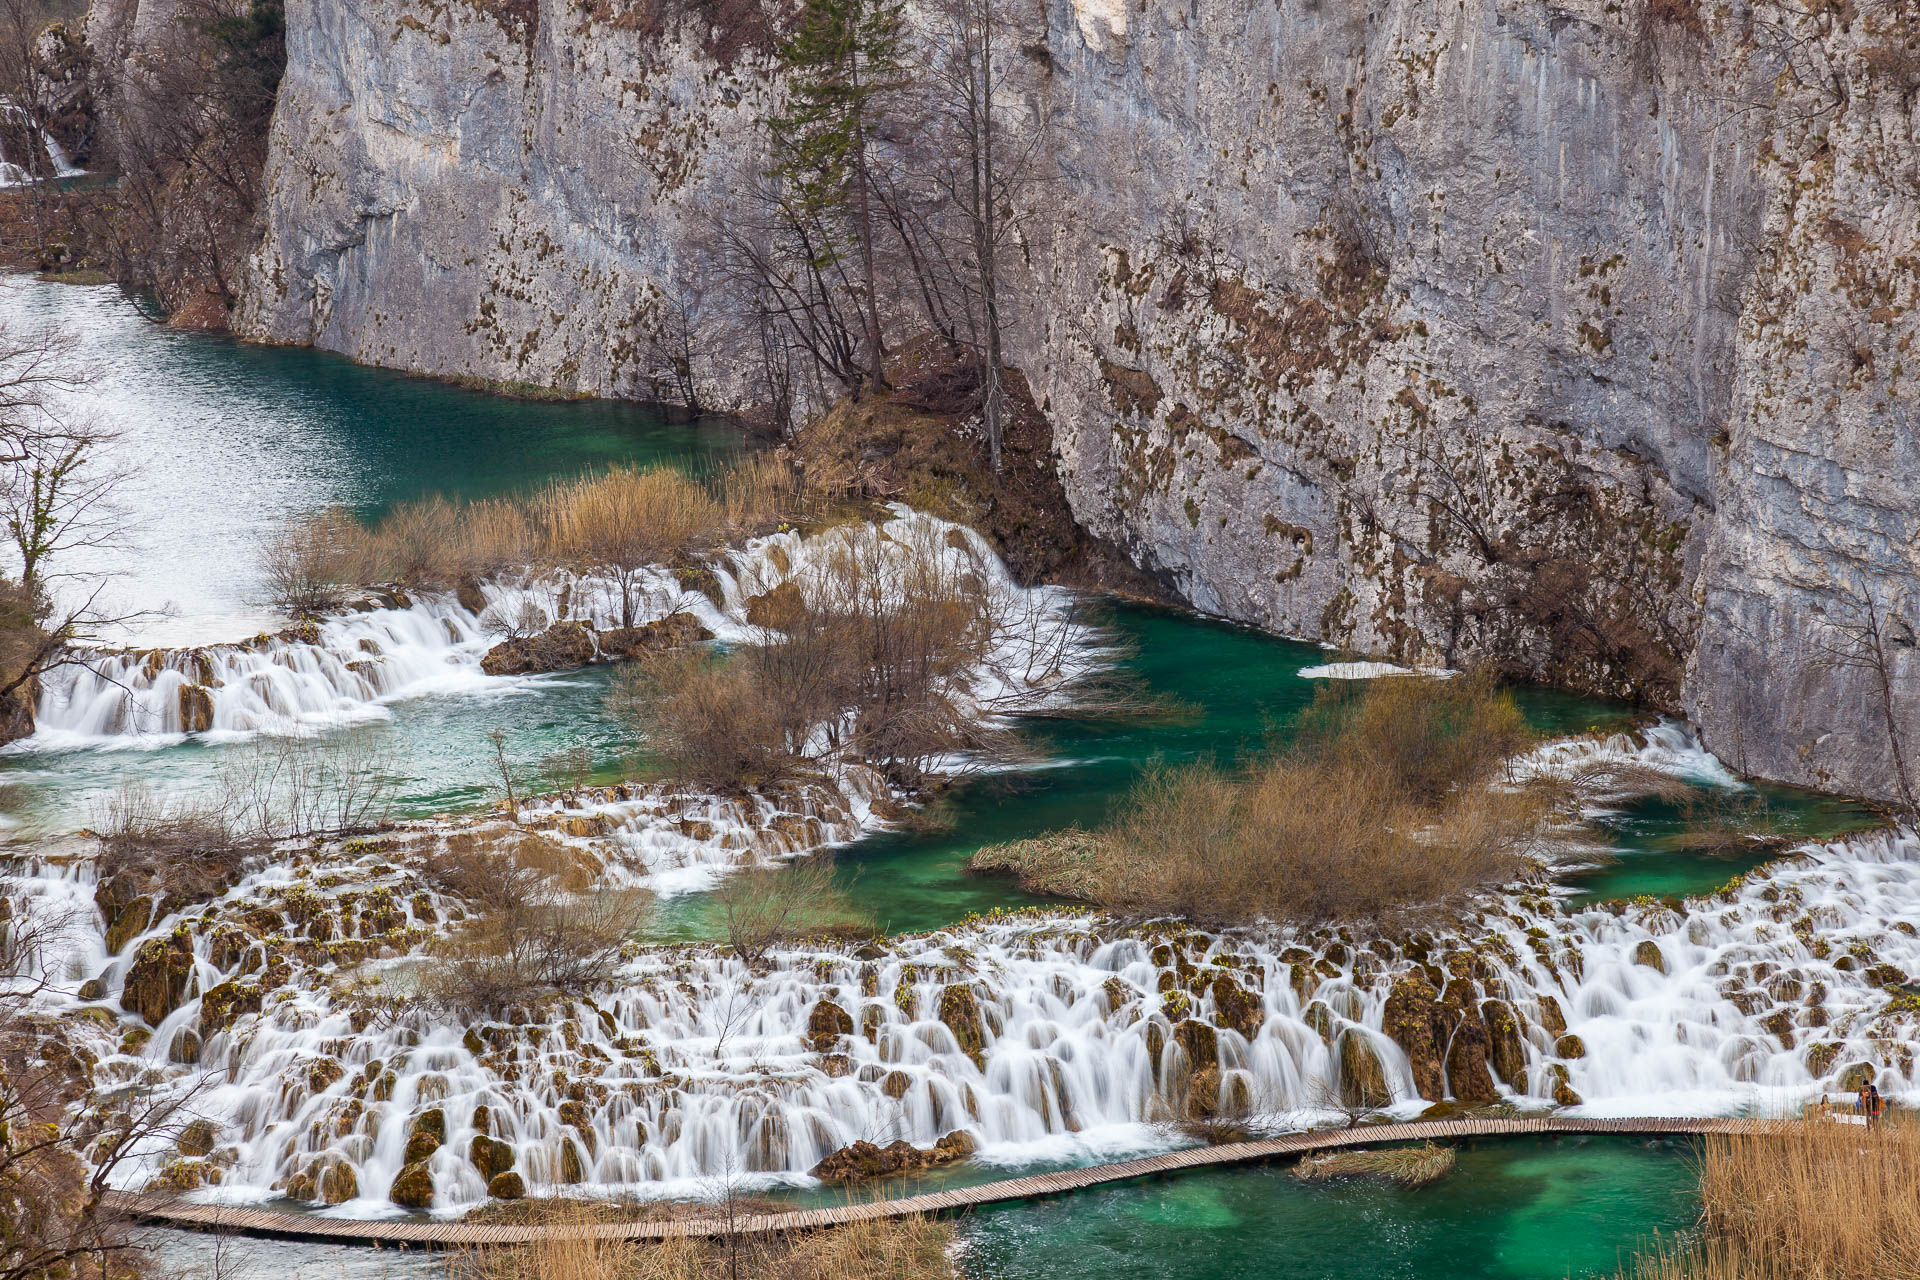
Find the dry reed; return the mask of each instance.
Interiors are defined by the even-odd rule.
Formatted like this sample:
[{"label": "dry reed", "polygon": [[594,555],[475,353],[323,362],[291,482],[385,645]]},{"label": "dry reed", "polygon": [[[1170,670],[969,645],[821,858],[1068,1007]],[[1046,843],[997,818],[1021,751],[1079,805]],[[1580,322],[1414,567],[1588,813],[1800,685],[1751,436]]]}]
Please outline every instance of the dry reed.
[{"label": "dry reed", "polygon": [[1318,1181],[1355,1176],[1380,1177],[1407,1188],[1423,1187],[1441,1179],[1454,1169],[1456,1157],[1454,1147],[1426,1142],[1420,1145],[1379,1150],[1337,1152],[1302,1159],[1295,1167],[1295,1176],[1304,1181]]},{"label": "dry reed", "polygon": [[1920,1276],[1920,1123],[1898,1115],[1874,1129],[1811,1118],[1785,1123],[1777,1132],[1707,1137],[1702,1155],[1700,1185],[1703,1210],[1699,1232],[1637,1254],[1622,1280],[1884,1280]]},{"label": "dry reed", "polygon": [[922,1216],[850,1224],[818,1232],[741,1235],[711,1239],[672,1238],[656,1242],[556,1238],[520,1248],[472,1250],[451,1257],[447,1273],[456,1280],[711,1280],[715,1277],[752,1277],[756,1280],[952,1280],[956,1275],[948,1253],[954,1230],[948,1223]]}]

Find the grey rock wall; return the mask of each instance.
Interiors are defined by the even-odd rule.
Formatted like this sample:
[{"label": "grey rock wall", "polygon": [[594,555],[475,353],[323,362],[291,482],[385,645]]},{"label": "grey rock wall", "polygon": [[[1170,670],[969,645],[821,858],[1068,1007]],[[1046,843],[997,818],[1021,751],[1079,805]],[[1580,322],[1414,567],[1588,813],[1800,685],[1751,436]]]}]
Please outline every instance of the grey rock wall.
[{"label": "grey rock wall", "polygon": [[[1884,796],[1899,792],[1886,723],[1917,724],[1913,349],[1920,210],[1920,17],[1913,0],[1858,0],[1842,19],[1767,0],[1381,0],[1038,0],[1020,11],[1022,108],[1043,130],[1051,180],[1035,189],[1015,269],[1012,349],[1054,423],[1063,477],[1077,516],[1210,612],[1408,662],[1498,661],[1546,679],[1686,710],[1730,760],[1763,775]],[[269,229],[237,327],[262,340],[315,344],[381,365],[612,395],[647,395],[681,322],[698,330],[696,376],[711,404],[741,407],[756,397],[751,344],[722,300],[711,266],[715,215],[761,163],[761,124],[778,93],[763,59],[720,65],[701,46],[645,22],[650,6],[546,0],[290,0],[288,71],[274,128]],[[1870,600],[1886,660],[1862,664],[1857,622]]]}]

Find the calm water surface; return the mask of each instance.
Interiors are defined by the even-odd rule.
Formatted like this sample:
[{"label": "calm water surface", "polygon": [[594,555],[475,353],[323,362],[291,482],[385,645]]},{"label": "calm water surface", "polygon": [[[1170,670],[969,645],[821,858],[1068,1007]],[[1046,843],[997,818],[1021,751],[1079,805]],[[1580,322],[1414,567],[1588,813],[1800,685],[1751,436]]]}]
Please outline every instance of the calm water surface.
[{"label": "calm water surface", "polygon": [[[1062,1198],[982,1209],[959,1225],[958,1270],[970,1280],[1560,1280],[1608,1277],[1653,1235],[1687,1229],[1698,1215],[1691,1149],[1675,1142],[1592,1138],[1486,1142],[1462,1146],[1454,1173],[1430,1187],[1409,1191],[1366,1178],[1305,1185],[1284,1165],[1191,1173],[1078,1192]],[[432,1255],[292,1242],[234,1241],[220,1260],[220,1280],[411,1280],[445,1276],[444,1263]],[[214,1277],[212,1237],[156,1229],[143,1234],[161,1275]]]}]

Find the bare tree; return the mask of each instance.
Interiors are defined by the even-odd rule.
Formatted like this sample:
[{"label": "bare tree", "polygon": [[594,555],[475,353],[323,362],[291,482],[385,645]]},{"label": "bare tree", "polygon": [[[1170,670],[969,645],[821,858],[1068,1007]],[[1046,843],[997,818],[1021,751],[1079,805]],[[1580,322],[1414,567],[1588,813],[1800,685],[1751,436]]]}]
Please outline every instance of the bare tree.
[{"label": "bare tree", "polygon": [[1036,162],[1045,138],[1044,121],[1032,121],[1016,135],[1008,126],[1004,101],[1010,81],[1008,56],[1013,19],[1004,0],[937,0],[933,36],[928,45],[929,81],[935,96],[934,112],[942,121],[942,159],[933,174],[963,226],[972,275],[975,346],[981,370],[981,408],[992,471],[999,472],[1004,445],[1006,405],[999,254],[1016,229],[1019,212],[1039,174]]},{"label": "bare tree", "polygon": [[134,1155],[174,1138],[194,1117],[192,1102],[207,1084],[204,1077],[162,1088],[142,1078],[112,1090],[89,1091],[81,1048],[69,1042],[70,1026],[36,1013],[37,997],[60,980],[49,964],[68,950],[61,944],[62,918],[36,914],[33,903],[0,898],[0,933],[11,939],[0,976],[0,1280],[42,1280],[49,1276],[105,1276],[124,1272],[116,1263],[133,1247],[126,1219],[109,1208],[104,1198],[114,1176]]},{"label": "bare tree", "polygon": [[[1895,699],[1895,671],[1892,653],[1895,629],[1907,625],[1889,616],[1865,583],[1850,585],[1839,609],[1824,618],[1824,636],[1816,642],[1814,660],[1817,665],[1836,670],[1855,670],[1867,673],[1872,699],[1883,723],[1903,816],[1910,821],[1920,816],[1912,775],[1907,764],[1907,746]],[[1910,627],[1902,637],[1906,646],[1914,644]]]}]

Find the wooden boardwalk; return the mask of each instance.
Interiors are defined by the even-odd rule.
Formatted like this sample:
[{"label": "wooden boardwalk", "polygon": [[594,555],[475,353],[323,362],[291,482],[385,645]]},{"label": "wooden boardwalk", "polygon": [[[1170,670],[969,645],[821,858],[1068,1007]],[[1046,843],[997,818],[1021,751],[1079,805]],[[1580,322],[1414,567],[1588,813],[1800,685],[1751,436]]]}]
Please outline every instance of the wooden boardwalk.
[{"label": "wooden boardwalk", "polygon": [[552,1237],[634,1240],[811,1230],[878,1218],[949,1214],[984,1205],[1041,1198],[1106,1184],[1194,1169],[1255,1163],[1335,1149],[1417,1141],[1536,1135],[1694,1135],[1759,1131],[1781,1124],[1777,1121],[1699,1118],[1545,1119],[1469,1119],[1376,1125],[1293,1134],[1267,1140],[1185,1149],[1129,1161],[1067,1170],[906,1197],[723,1220],[713,1219],[538,1226],[408,1220],[362,1220],[185,1202],[169,1196],[113,1192],[109,1205],[148,1222],[258,1236],[431,1249],[521,1244]]}]

